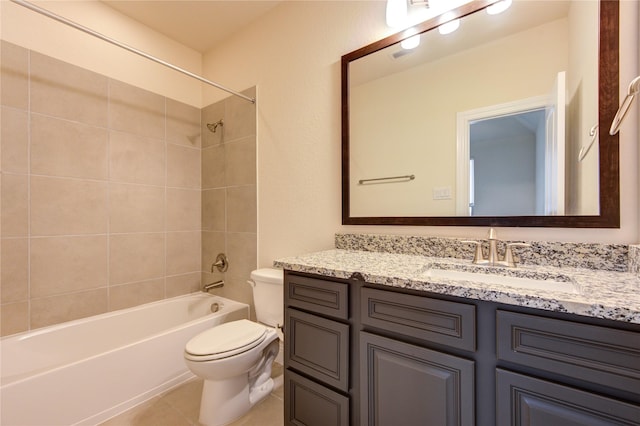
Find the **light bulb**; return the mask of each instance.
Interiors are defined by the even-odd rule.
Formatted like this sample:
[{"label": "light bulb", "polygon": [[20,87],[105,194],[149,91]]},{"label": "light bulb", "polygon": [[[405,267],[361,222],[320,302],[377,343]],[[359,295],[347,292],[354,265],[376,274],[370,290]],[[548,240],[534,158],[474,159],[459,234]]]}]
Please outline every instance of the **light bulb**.
[{"label": "light bulb", "polygon": [[512,3],[512,0],[503,0],[493,4],[486,9],[487,13],[491,15],[494,15],[502,13],[510,7]]},{"label": "light bulb", "polygon": [[407,18],[407,0],[387,0],[386,9],[386,23],[388,27],[394,28],[398,28],[404,26],[406,22]]},{"label": "light bulb", "polygon": [[416,48],[420,43],[420,34],[417,34],[402,41],[401,43],[401,47],[406,50],[408,50]]},{"label": "light bulb", "polygon": [[455,31],[459,28],[460,24],[460,20],[459,19],[455,19],[439,26],[438,29],[440,34],[444,35],[449,34]]}]

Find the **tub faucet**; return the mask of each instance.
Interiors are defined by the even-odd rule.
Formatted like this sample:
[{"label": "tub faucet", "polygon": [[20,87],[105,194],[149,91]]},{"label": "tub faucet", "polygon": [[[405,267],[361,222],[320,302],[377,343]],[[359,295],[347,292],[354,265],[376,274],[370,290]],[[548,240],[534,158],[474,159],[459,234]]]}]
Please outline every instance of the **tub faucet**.
[{"label": "tub faucet", "polygon": [[210,292],[208,291],[215,288],[219,288],[224,286],[224,282],[223,280],[219,280],[219,281],[214,282],[203,286],[203,291],[206,292]]},{"label": "tub faucet", "polygon": [[464,240],[463,243],[467,243],[476,244],[473,261],[474,264],[497,266],[516,267],[517,264],[513,255],[512,247],[529,247],[531,244],[523,243],[507,243],[506,246],[503,259],[501,261],[500,259],[497,246],[498,241],[496,232],[494,228],[490,228],[488,233],[489,255],[487,259],[485,259],[482,249],[482,241]]}]

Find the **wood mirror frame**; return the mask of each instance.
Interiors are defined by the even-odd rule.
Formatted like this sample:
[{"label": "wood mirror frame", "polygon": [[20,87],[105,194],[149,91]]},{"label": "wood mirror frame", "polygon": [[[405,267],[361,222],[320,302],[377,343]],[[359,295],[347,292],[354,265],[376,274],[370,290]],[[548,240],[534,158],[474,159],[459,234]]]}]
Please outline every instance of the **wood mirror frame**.
[{"label": "wood mirror frame", "polygon": [[[604,130],[599,133],[599,196],[600,214],[579,216],[436,216],[386,217],[350,217],[349,158],[349,66],[350,62],[394,44],[416,33],[420,33],[437,28],[444,20],[441,15],[416,26],[414,32],[404,31],[390,36],[347,54],[341,59],[342,88],[342,225],[410,225],[433,226],[484,226],[529,227],[598,228],[620,228],[619,151],[619,137],[609,135],[608,130],[618,107],[619,95],[619,0],[600,0],[598,100],[599,110],[598,116],[599,128]],[[448,15],[447,20],[468,15],[485,8],[496,0],[479,0],[462,6],[452,11],[453,15]]]}]

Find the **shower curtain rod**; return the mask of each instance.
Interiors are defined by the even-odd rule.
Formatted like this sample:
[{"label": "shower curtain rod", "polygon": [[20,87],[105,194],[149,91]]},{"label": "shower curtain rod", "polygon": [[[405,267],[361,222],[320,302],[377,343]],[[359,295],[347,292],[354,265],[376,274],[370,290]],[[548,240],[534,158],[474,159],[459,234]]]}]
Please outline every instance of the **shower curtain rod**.
[{"label": "shower curtain rod", "polygon": [[191,72],[132,47],[111,38],[84,26],[26,1],[22,0],[11,0],[12,2],[55,20],[59,22],[79,30],[107,42],[155,62],[212,86],[244,99],[254,104],[256,99],[230,89]]}]

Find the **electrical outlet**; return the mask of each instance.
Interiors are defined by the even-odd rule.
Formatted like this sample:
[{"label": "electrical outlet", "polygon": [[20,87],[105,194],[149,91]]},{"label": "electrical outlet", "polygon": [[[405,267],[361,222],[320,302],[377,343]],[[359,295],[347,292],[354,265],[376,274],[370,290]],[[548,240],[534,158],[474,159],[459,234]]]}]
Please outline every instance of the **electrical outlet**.
[{"label": "electrical outlet", "polygon": [[447,200],[451,199],[451,187],[447,186],[448,187],[434,187],[432,190],[433,196],[433,200]]}]

